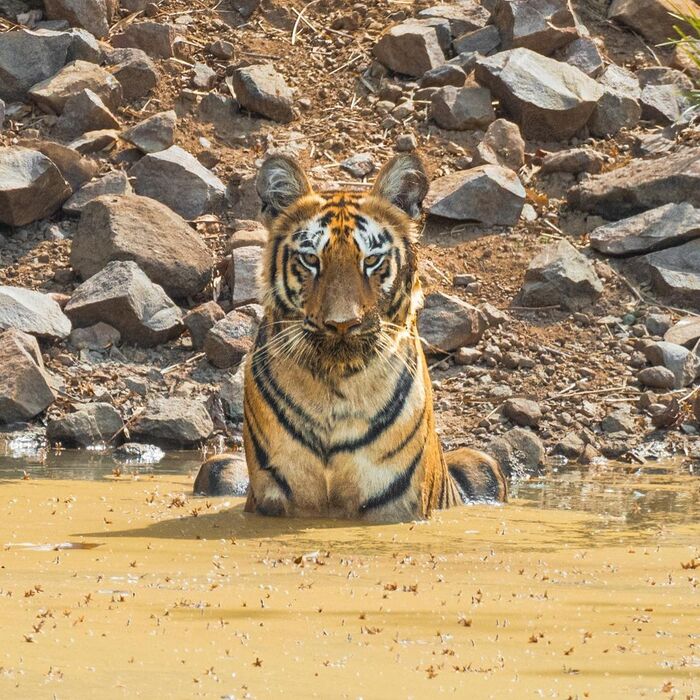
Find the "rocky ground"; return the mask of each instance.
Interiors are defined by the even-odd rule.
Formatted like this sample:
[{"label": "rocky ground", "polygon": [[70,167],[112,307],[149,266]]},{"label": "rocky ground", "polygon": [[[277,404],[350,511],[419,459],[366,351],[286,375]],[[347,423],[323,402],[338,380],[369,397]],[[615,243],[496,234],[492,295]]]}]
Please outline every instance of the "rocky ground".
[{"label": "rocky ground", "polygon": [[417,151],[432,175],[421,254],[426,303],[420,322],[434,380],[439,428],[446,445],[489,445],[509,469],[535,467],[547,453],[585,464],[602,456],[640,462],[678,451],[699,459],[700,408],[695,393],[700,361],[700,129],[687,95],[699,78],[683,52],[658,45],[674,34],[667,0],[650,0],[643,9],[630,0],[488,0],[445,3],[241,0],[199,1],[0,0],[0,423],[12,431],[28,427],[58,446],[105,444],[133,453],[138,442],[180,447],[240,442],[241,360],[250,348],[261,310],[256,302],[255,271],[266,238],[252,181],[263,156],[275,151],[297,156],[320,187],[365,187],[381,164],[395,152]]}]

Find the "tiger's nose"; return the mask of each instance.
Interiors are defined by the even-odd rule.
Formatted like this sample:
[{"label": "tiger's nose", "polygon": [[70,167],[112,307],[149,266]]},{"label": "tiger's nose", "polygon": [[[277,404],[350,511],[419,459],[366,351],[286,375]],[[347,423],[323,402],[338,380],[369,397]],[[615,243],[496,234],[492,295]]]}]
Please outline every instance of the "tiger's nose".
[{"label": "tiger's nose", "polygon": [[324,322],[326,329],[340,335],[346,335],[354,328],[355,328],[361,324],[361,318],[356,317],[341,320],[327,319]]}]

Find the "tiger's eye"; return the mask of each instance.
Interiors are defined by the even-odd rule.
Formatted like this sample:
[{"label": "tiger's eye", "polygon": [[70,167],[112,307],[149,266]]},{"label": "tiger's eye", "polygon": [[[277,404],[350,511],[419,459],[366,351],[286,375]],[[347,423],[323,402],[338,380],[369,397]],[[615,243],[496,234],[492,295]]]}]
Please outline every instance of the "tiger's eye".
[{"label": "tiger's eye", "polygon": [[299,256],[301,260],[305,265],[309,267],[316,268],[319,266],[319,257],[313,254],[304,253],[300,253]]},{"label": "tiger's eye", "polygon": [[366,268],[370,268],[379,263],[383,256],[379,255],[372,255],[365,257],[364,262]]}]

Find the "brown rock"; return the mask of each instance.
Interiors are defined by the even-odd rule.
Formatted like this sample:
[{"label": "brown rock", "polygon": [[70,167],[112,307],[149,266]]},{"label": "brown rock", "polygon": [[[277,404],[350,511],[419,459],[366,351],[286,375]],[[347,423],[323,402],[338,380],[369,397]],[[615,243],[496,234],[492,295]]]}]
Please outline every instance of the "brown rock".
[{"label": "brown rock", "polygon": [[445,63],[445,57],[435,28],[409,21],[392,27],[380,38],[373,50],[375,57],[388,68],[398,73],[418,77],[422,76],[425,72]]},{"label": "brown rock", "polygon": [[477,153],[480,163],[498,165],[508,168],[516,172],[525,164],[525,144],[517,125],[505,119],[496,119],[488,128],[483,139],[477,147]]},{"label": "brown rock", "polygon": [[207,334],[214,325],[225,317],[225,313],[219,304],[213,301],[209,301],[196,307],[186,314],[183,321],[191,336],[193,348],[198,351],[203,349]]},{"label": "brown rock", "polygon": [[283,123],[291,122],[295,117],[293,109],[293,95],[281,74],[268,64],[244,67],[235,71],[232,80],[236,96],[242,107],[269,119]]},{"label": "brown rock", "polygon": [[509,399],[504,403],[503,408],[504,415],[516,425],[523,427],[536,427],[539,423],[542,417],[542,412],[538,403],[531,400],[520,398]]},{"label": "brown rock", "polygon": [[463,346],[475,345],[483,335],[486,325],[482,316],[477,308],[456,297],[439,292],[426,295],[424,305],[419,315],[419,330],[421,337],[427,345],[427,351],[432,352],[438,351],[451,352]]},{"label": "brown rock", "polygon": [[697,13],[698,9],[696,4],[691,0],[613,0],[608,12],[608,17],[628,26],[654,44],[666,42],[671,38],[677,36],[673,25],[678,25],[688,33],[693,29],[687,24],[676,19],[671,13],[688,15]]},{"label": "brown rock", "polygon": [[153,58],[162,59],[170,58],[175,56],[175,48],[176,30],[173,24],[145,21],[147,22],[135,22],[127,26],[123,32],[112,37],[112,46],[119,48],[135,48],[140,49]]},{"label": "brown rock", "polygon": [[207,334],[204,344],[204,350],[209,361],[215,366],[221,369],[227,368],[239,363],[242,359],[252,348],[258,325],[256,319],[247,314],[240,311],[231,311],[226,317],[215,324]]}]

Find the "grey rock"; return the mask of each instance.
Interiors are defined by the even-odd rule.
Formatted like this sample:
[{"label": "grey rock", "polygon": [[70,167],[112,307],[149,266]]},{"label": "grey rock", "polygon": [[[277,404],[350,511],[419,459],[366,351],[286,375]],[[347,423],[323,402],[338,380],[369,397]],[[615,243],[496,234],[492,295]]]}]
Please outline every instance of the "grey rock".
[{"label": "grey rock", "polygon": [[71,44],[67,53],[66,62],[81,60],[98,64],[102,63],[104,59],[104,52],[100,43],[91,33],[84,29],[78,28],[73,28],[66,32],[71,38]]},{"label": "grey rock", "polygon": [[641,89],[638,79],[632,72],[613,64],[607,67],[599,78],[599,82],[603,89],[603,93],[594,110],[589,123],[589,129],[594,136],[604,137],[616,135],[623,128],[630,129],[637,125],[641,117]]},{"label": "grey rock", "polygon": [[72,139],[86,132],[104,129],[119,129],[120,123],[98,95],[88,88],[69,98],[66,102],[61,115],[56,124],[56,133],[65,138]]},{"label": "grey rock", "polygon": [[198,110],[199,118],[203,121],[212,123],[219,129],[230,129],[235,122],[234,121],[240,114],[240,106],[237,100],[227,96],[216,93],[210,92],[202,98]]},{"label": "grey rock", "polygon": [[177,119],[175,111],[171,110],[158,113],[140,122],[121,133],[122,139],[131,143],[145,153],[152,153],[165,150],[174,144]]},{"label": "grey rock", "polygon": [[563,49],[558,56],[559,59],[577,68],[590,77],[595,78],[600,75],[604,68],[603,58],[596,43],[589,37],[581,37],[574,40]]},{"label": "grey rock", "polygon": [[71,194],[71,188],[52,161],[39,151],[21,147],[0,148],[0,222],[13,226],[22,226],[50,215],[56,211]]},{"label": "grey rock", "polygon": [[457,297],[439,292],[435,292],[426,295],[424,305],[419,314],[419,330],[421,337],[427,345],[427,351],[432,352],[438,351],[449,353],[461,347],[475,345],[481,338],[485,330],[486,325],[482,316],[477,308],[463,301]]},{"label": "grey rock", "polygon": [[582,454],[586,446],[586,444],[582,438],[574,432],[570,432],[563,437],[553,448],[553,453],[560,455],[570,460],[577,460]]},{"label": "grey rock", "polygon": [[71,331],[71,324],[56,301],[50,296],[33,290],[9,286],[0,286],[0,331],[15,329],[42,339],[55,340],[62,340],[68,337]]},{"label": "grey rock", "polygon": [[130,260],[136,262],[151,281],[161,286],[170,297],[183,298],[199,293],[210,280],[214,261],[207,247],[195,231],[175,213],[155,200],[134,195],[105,195],[92,200],[83,210],[78,228],[74,236],[70,258],[72,267],[85,280],[116,260]]},{"label": "grey rock", "polygon": [[354,177],[359,178],[363,178],[371,174],[376,168],[373,158],[371,153],[358,153],[344,160],[340,163],[340,167]]},{"label": "grey rock", "polygon": [[675,388],[675,377],[672,371],[662,366],[644,368],[638,373],[637,378],[643,386],[653,389],[668,390]]},{"label": "grey rock", "polygon": [[78,411],[47,421],[47,438],[51,444],[59,443],[64,447],[87,447],[111,442],[113,438],[120,442],[124,439],[121,434],[124,425],[118,410],[108,403],[94,403],[83,405]]},{"label": "grey rock", "polygon": [[139,48],[152,58],[161,59],[167,59],[175,56],[175,48],[176,30],[173,24],[146,21],[144,22],[135,22],[129,25],[119,34],[112,37],[112,46],[119,48]]},{"label": "grey rock", "polygon": [[460,36],[453,41],[453,49],[457,55],[465,53],[474,54],[478,54],[486,56],[496,52],[499,48],[501,44],[501,38],[497,27],[493,25],[489,25],[484,27],[464,34]]},{"label": "grey rock", "polygon": [[642,119],[664,125],[674,124],[681,119],[681,108],[684,103],[683,95],[678,87],[674,85],[648,85],[642,89],[640,101],[642,112]]},{"label": "grey rock", "polygon": [[496,438],[486,447],[485,451],[496,459],[507,477],[522,478],[529,475],[537,474],[544,463],[545,457],[544,447],[540,439],[532,432],[525,428],[517,427]]},{"label": "grey rock", "polygon": [[192,82],[194,89],[207,90],[211,88],[215,82],[217,77],[216,72],[207,65],[199,62],[194,64]]},{"label": "grey rock", "polygon": [[600,172],[605,161],[602,155],[590,148],[578,148],[547,154],[543,159],[540,172],[544,174],[556,172],[563,172],[575,174],[583,172],[595,174]]},{"label": "grey rock", "polygon": [[202,443],[212,434],[214,427],[210,416],[202,402],[176,397],[155,399],[148,403],[144,411],[133,422],[130,427],[130,432],[133,440],[151,443],[163,447],[191,447]]},{"label": "grey rock", "polygon": [[88,327],[100,322],[107,323],[119,331],[125,342],[145,347],[157,345],[180,335],[183,329],[181,312],[159,286],[151,282],[144,272],[132,261],[114,261],[77,288],[66,305],[64,310],[75,327]]},{"label": "grey rock", "polygon": [[125,195],[134,193],[125,172],[119,171],[115,171],[107,174],[98,179],[87,183],[66,201],[63,206],[63,211],[70,214],[80,214],[88,203],[100,196],[105,195]]},{"label": "grey rock", "polygon": [[425,211],[432,215],[459,220],[470,220],[492,225],[512,225],[517,223],[525,201],[526,193],[515,172],[496,165],[484,165],[468,170],[455,172],[433,181],[423,205]]},{"label": "grey rock", "polygon": [[559,305],[571,311],[579,311],[591,305],[602,294],[603,286],[591,263],[565,239],[544,247],[533,259],[526,272],[520,294],[520,300],[523,305],[537,307],[542,306]]},{"label": "grey rock", "polygon": [[193,492],[195,496],[203,496],[216,497],[231,496],[242,497],[246,495],[249,484],[249,477],[245,455],[241,452],[236,453],[224,453],[207,459],[201,466],[194,483]]},{"label": "grey rock", "polygon": [[700,357],[686,347],[663,341],[659,341],[644,347],[643,351],[645,356],[650,364],[667,368],[673,373],[675,380],[675,388],[679,389],[689,385],[697,378],[700,371]]},{"label": "grey rock", "polygon": [[658,314],[650,314],[645,321],[645,326],[648,332],[653,336],[664,336],[674,323],[670,315],[657,313]]},{"label": "grey rock", "polygon": [[22,28],[15,31],[8,31],[0,34],[0,98],[8,102],[25,100],[27,92],[32,86],[54,75],[65,65],[72,40],[68,33],[45,30],[30,30]]},{"label": "grey rock", "polygon": [[428,87],[443,87],[449,85],[459,87],[463,86],[466,80],[466,74],[462,68],[448,64],[444,64],[426,72],[419,81],[419,86],[423,88]]},{"label": "grey rock", "polygon": [[610,412],[605,416],[601,422],[601,428],[606,433],[633,433],[635,430],[635,422],[630,413],[629,408],[621,408]]},{"label": "grey rock", "polygon": [[659,160],[633,160],[623,167],[592,177],[571,189],[568,194],[568,201],[571,206],[589,212],[599,214],[607,219],[623,218],[673,202],[678,203],[686,202],[700,209],[700,147],[684,147],[677,152]]},{"label": "grey rock", "polygon": [[265,64],[251,66],[237,69],[232,76],[232,81],[237,99],[244,108],[274,121],[285,123],[291,122],[295,117],[293,109],[293,95],[282,75],[275,70],[273,66]]},{"label": "grey rock", "polygon": [[441,4],[418,11],[417,17],[421,19],[444,19],[449,23],[451,37],[458,37],[468,32],[482,28],[487,24],[490,18],[490,12],[475,0],[461,0],[458,4]]},{"label": "grey rock", "polygon": [[590,233],[590,244],[592,248],[608,255],[637,255],[675,246],[700,236],[700,210],[687,203],[676,204],[670,203],[625,219],[598,227]]},{"label": "grey rock", "polygon": [[516,425],[523,427],[537,427],[542,417],[542,411],[538,403],[531,400],[520,398],[507,399],[503,406],[504,415]]},{"label": "grey rock", "polygon": [[68,183],[74,193],[84,184],[97,175],[100,165],[94,160],[84,157],[77,151],[66,146],[50,141],[34,139],[20,140],[20,146],[38,151],[47,157],[58,169],[63,177]]},{"label": "grey rock", "polygon": [[239,422],[243,420],[244,406],[245,363],[245,356],[241,361],[239,366],[235,372],[227,374],[221,382],[219,394],[226,416],[231,420],[235,422]]},{"label": "grey rock", "polygon": [[108,34],[115,4],[106,0],[43,0],[46,16],[49,20],[66,20],[71,26],[81,28],[86,30],[98,38],[103,38]]},{"label": "grey rock", "polygon": [[517,125],[504,119],[497,119],[489,125],[484,137],[477,147],[477,155],[479,163],[499,165],[517,172],[525,163],[525,144]]},{"label": "grey rock", "polygon": [[575,67],[556,61],[524,48],[519,48],[501,52],[491,57],[480,58],[477,62],[475,73],[476,80],[490,89],[493,94],[500,99],[502,105],[520,126],[524,136],[533,139],[548,140],[563,140],[574,136],[587,122],[603,93],[602,87]]},{"label": "grey rock", "polygon": [[409,133],[396,135],[395,148],[397,152],[410,152],[415,150],[418,146],[418,142],[415,136]]},{"label": "grey rock", "polygon": [[209,301],[196,307],[186,314],[183,321],[185,326],[189,332],[192,340],[193,349],[199,351],[203,349],[205,340],[208,333],[214,325],[225,317],[225,313],[219,304],[213,301]]},{"label": "grey rock", "polygon": [[232,290],[232,300],[234,307],[257,301],[259,295],[258,284],[258,276],[263,257],[263,249],[258,246],[238,247],[232,251],[231,260],[228,269],[227,279]]},{"label": "grey rock", "polygon": [[257,331],[258,321],[250,315],[240,310],[234,310],[212,327],[205,338],[204,349],[208,360],[215,366],[221,369],[228,368],[239,363],[242,359],[252,348]]},{"label": "grey rock", "polygon": [[143,444],[133,443],[126,443],[116,448],[114,452],[114,457],[124,464],[147,465],[156,464],[162,460],[165,454],[160,448],[154,445]]},{"label": "grey rock", "polygon": [[39,108],[47,112],[55,114],[61,114],[70,98],[87,89],[93,90],[110,110],[116,110],[122,102],[122,91],[120,83],[105,69],[92,63],[84,61],[74,61],[63,68],[53,76],[32,86],[29,91],[29,95]]},{"label": "grey rock", "polygon": [[107,62],[112,66],[111,71],[122,87],[124,102],[131,102],[145,96],[157,85],[159,77],[156,65],[146,52],[137,48],[124,48],[111,51],[107,56]]},{"label": "grey rock", "polygon": [[682,318],[664,333],[664,340],[668,342],[680,345],[693,349],[700,338],[700,316],[687,316]]},{"label": "grey rock", "polygon": [[608,11],[608,17],[628,26],[654,44],[666,42],[672,37],[676,36],[674,25],[678,25],[688,33],[693,30],[687,23],[679,21],[669,13],[673,12],[688,15],[692,12],[697,13],[697,6],[693,4],[692,0],[646,0],[613,0]]},{"label": "grey rock", "polygon": [[652,66],[636,70],[636,76],[642,89],[648,86],[674,85],[680,89],[686,91],[691,91],[694,87],[692,79],[682,71],[665,66]]},{"label": "grey rock", "polygon": [[212,55],[221,60],[228,60],[232,58],[234,53],[234,44],[228,41],[220,39],[217,39],[208,46],[208,49]]},{"label": "grey rock", "polygon": [[54,401],[55,397],[50,385],[49,377],[45,371],[38,343],[34,337],[18,330],[11,329],[0,333],[0,425],[30,420],[45,410]]},{"label": "grey rock", "polygon": [[121,340],[121,335],[113,326],[100,322],[94,325],[84,328],[79,328],[73,329],[69,337],[69,342],[72,347],[78,350],[87,349],[98,351],[104,351],[119,344]]},{"label": "grey rock", "polygon": [[431,98],[430,115],[440,128],[456,130],[468,130],[485,127],[495,120],[495,113],[491,101],[491,95],[488,89],[477,87],[456,87],[449,85],[438,90]]},{"label": "grey rock", "polygon": [[0,132],[2,132],[3,126],[5,119],[6,110],[6,106],[3,100],[0,99]]},{"label": "grey rock", "polygon": [[77,139],[69,143],[68,146],[73,149],[84,155],[98,152],[113,147],[119,136],[119,131],[112,129],[99,130],[86,132]]},{"label": "grey rock", "polygon": [[131,168],[129,174],[134,180],[134,189],[138,194],[158,200],[186,219],[192,220],[206,213],[217,212],[224,206],[226,199],[226,188],[214,174],[199,163],[196,158],[178,146],[172,146],[166,150],[146,155]]},{"label": "grey rock", "polygon": [[397,73],[416,77],[420,77],[426,72],[441,65],[445,62],[445,56],[436,31],[434,27],[422,25],[409,21],[392,27],[383,34],[373,49],[374,56],[385,66]]}]

